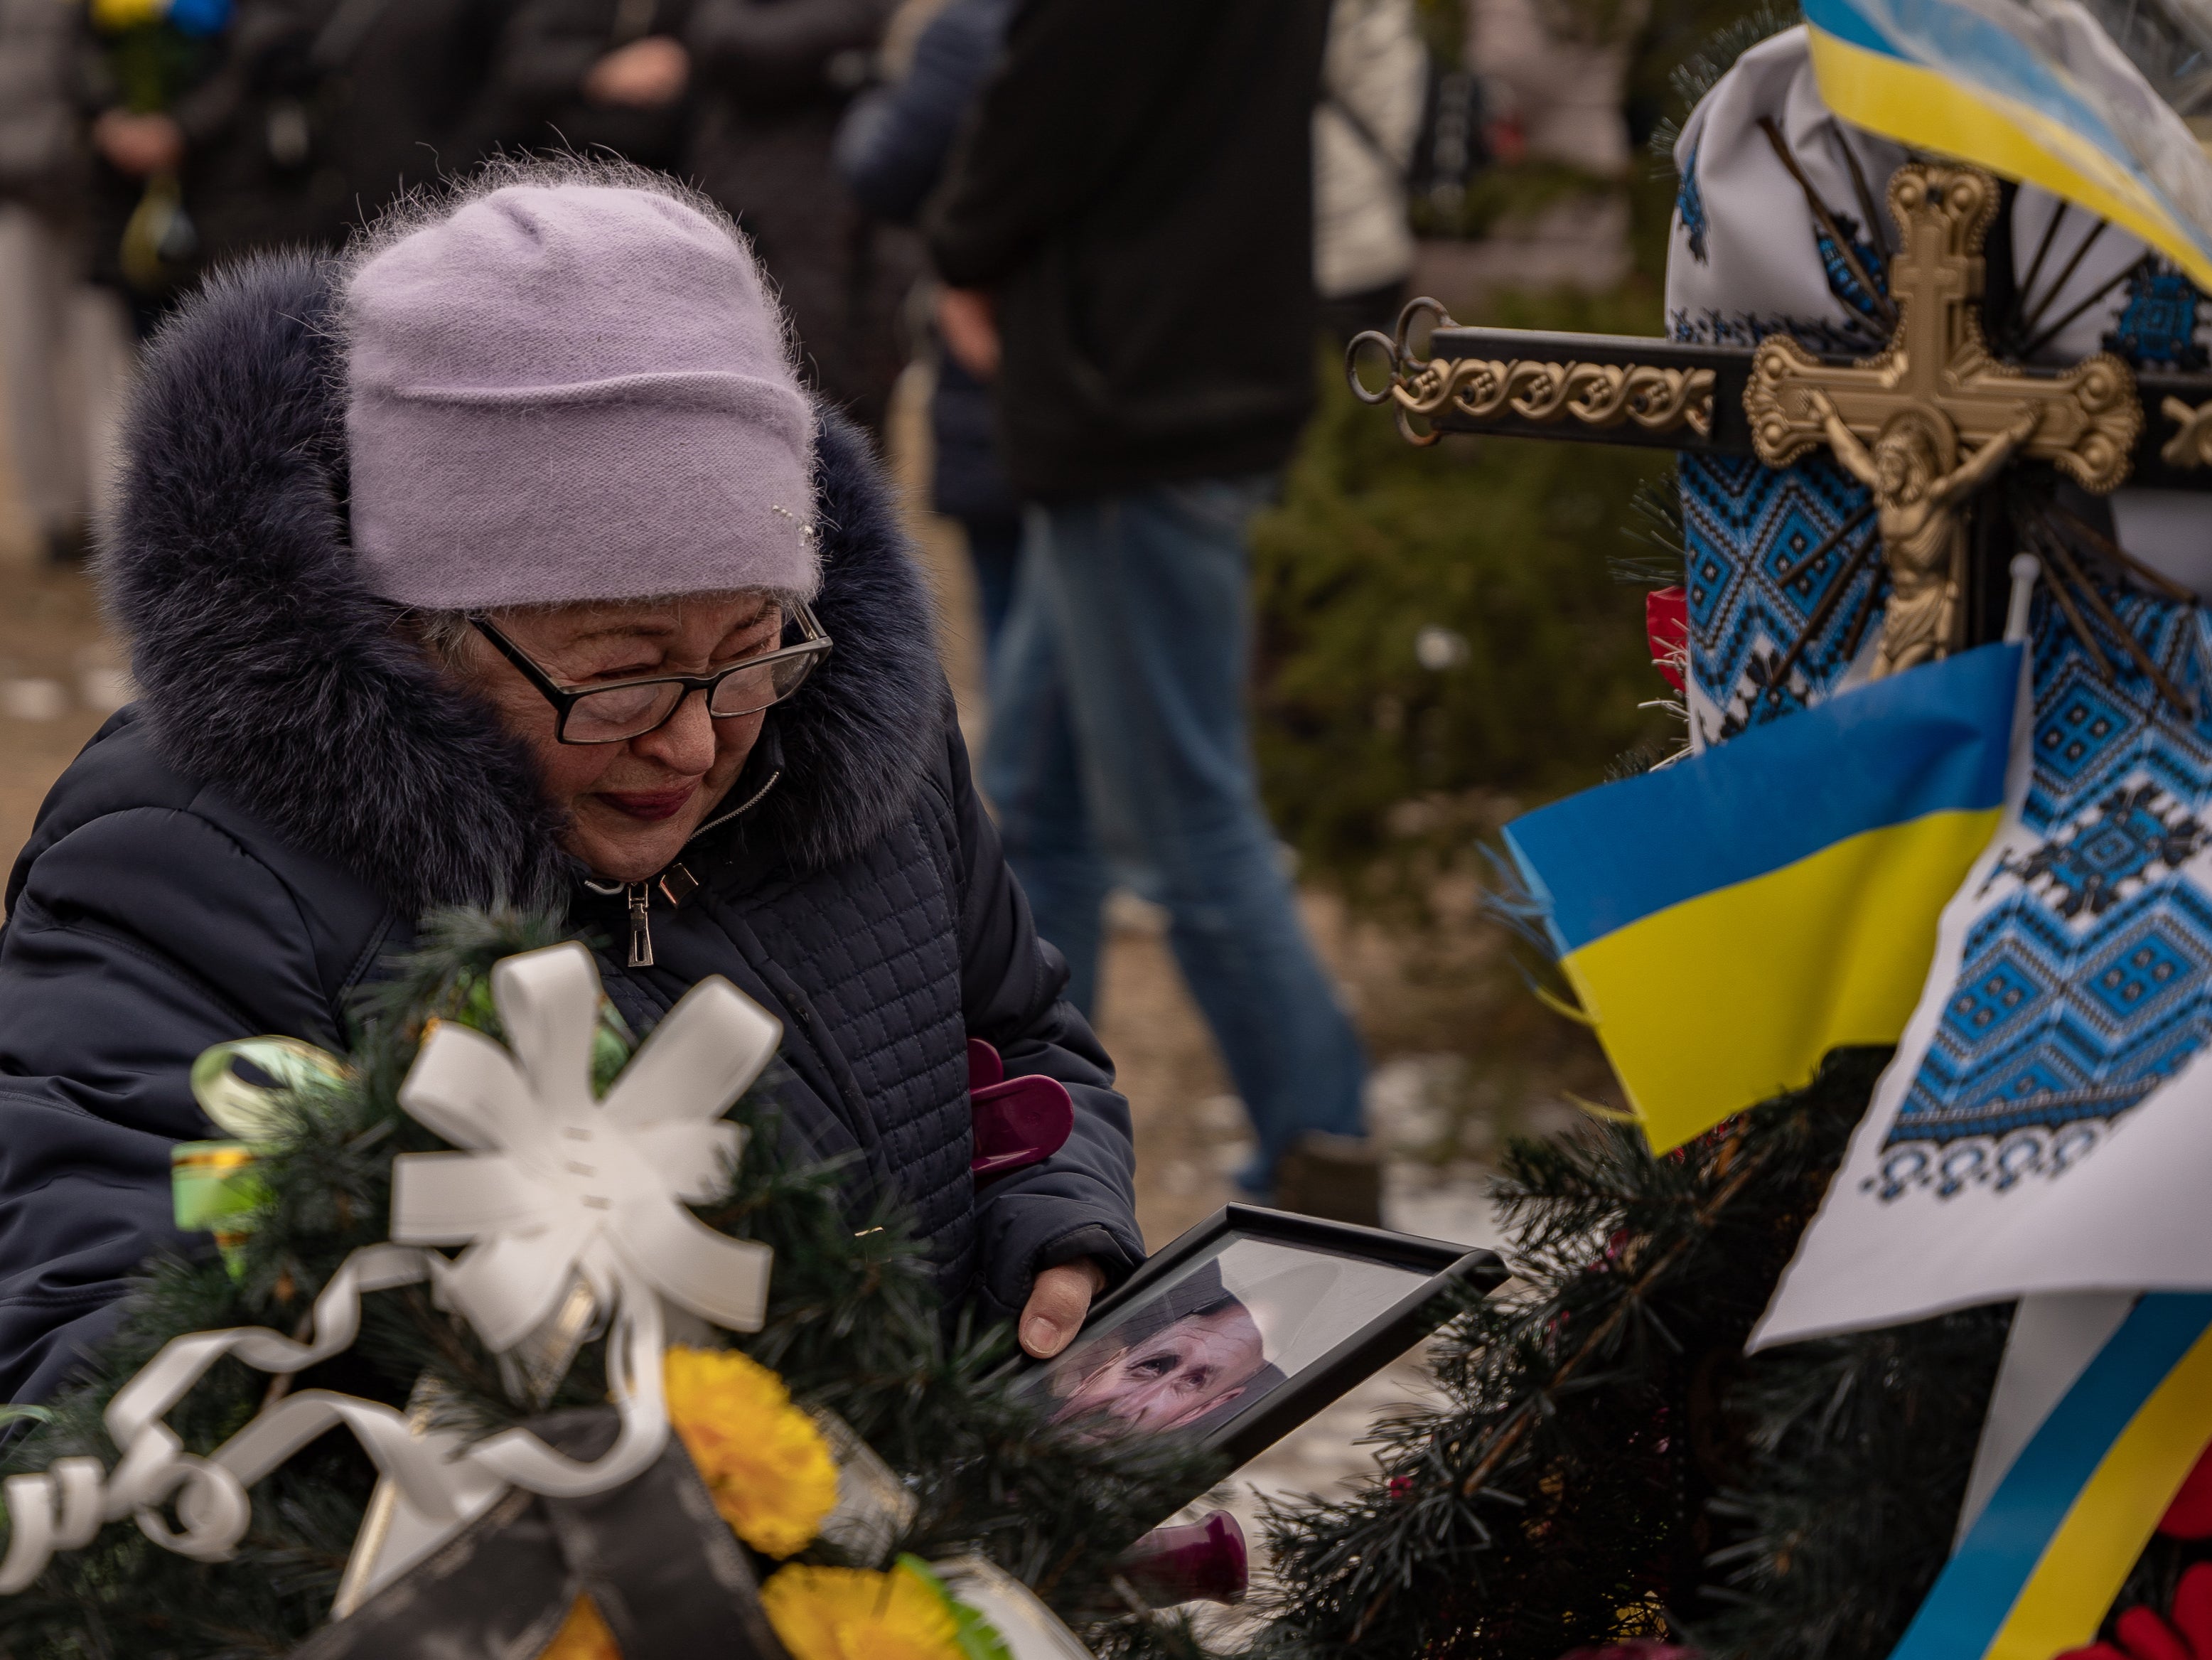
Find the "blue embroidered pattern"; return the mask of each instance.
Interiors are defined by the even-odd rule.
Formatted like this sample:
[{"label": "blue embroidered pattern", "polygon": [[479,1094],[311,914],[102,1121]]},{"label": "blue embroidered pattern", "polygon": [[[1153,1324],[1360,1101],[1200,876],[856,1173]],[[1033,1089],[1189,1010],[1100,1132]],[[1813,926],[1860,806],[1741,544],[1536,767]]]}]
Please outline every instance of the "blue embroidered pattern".
[{"label": "blue embroidered pattern", "polygon": [[1988,904],[1966,933],[1961,970],[1886,1143],[1878,1184],[1883,1199],[1926,1187],[1946,1197],[1975,1183],[2004,1192],[2033,1174],[2057,1175],[2087,1154],[2112,1127],[2212,1038],[2212,902],[2192,861],[2212,839],[2204,820],[2212,800],[2212,684],[2201,611],[2138,592],[2104,589],[2106,599],[2153,658],[2204,712],[2190,721],[2160,702],[2150,684],[2108,641],[2104,649],[2121,666],[2117,684],[2105,683],[2046,596],[2036,601],[2034,768],[2021,819],[2038,843],[1994,870],[1977,897]]},{"label": "blue embroidered pattern", "polygon": [[[1780,580],[1869,501],[1869,492],[1820,450],[1782,470],[1768,468],[1753,459],[1683,453],[1680,458],[1689,629],[1689,715],[1699,748],[1825,697],[1850,666],[1844,651],[1870,584],[1887,581],[1878,558],[1863,562],[1790,669],[1787,684],[1771,695],[1769,684],[1854,549],[1869,544],[1875,533],[1869,520],[1784,587]],[[1858,356],[1881,349],[1887,334],[1857,309],[1839,321],[1717,312],[1669,313],[1672,337],[1701,344],[1753,345],[1771,334],[1784,333],[1815,353]],[[1861,246],[1869,271],[1881,271],[1881,261]]]},{"label": "blue embroidered pattern", "polygon": [[1851,252],[1875,285],[1875,295],[1869,295],[1850,270],[1833,240],[1814,225],[1814,240],[1830,290],[1846,305],[1871,319],[1876,313],[1876,296],[1887,297],[1887,262],[1876,248],[1858,237],[1856,222],[1846,216],[1835,216],[1837,226],[1849,242]]},{"label": "blue embroidered pattern", "polygon": [[1685,453],[1680,459],[1692,714],[1701,745],[1714,742],[1823,698],[1848,666],[1843,648],[1870,585],[1883,581],[1878,559],[1862,564],[1796,661],[1778,696],[1768,692],[1780,662],[1839,577],[1851,550],[1867,545],[1876,532],[1869,519],[1784,586],[1782,581],[1869,500],[1868,492],[1822,452],[1782,470],[1768,468],[1751,459]]},{"label": "blue embroidered pattern", "polygon": [[1708,220],[1697,179],[1697,150],[1692,149],[1683,163],[1675,204],[1677,215],[1686,236],[1688,250],[1692,258],[1701,265],[1708,263],[1706,243]]},{"label": "blue embroidered pattern", "polygon": [[2184,273],[2164,263],[2148,258],[2130,275],[2125,301],[2113,330],[2105,337],[2104,344],[2135,365],[2181,371],[2202,371],[2208,367],[2208,351],[2197,340],[2200,304],[2205,296]]},{"label": "blue embroidered pattern", "polygon": [[1708,307],[1695,313],[1679,308],[1668,313],[1669,337],[1685,343],[1753,347],[1770,334],[1786,334],[1817,355],[1863,356],[1879,351],[1887,341],[1887,333],[1855,313],[1838,321],[1821,319],[1808,321],[1773,313],[1728,313]]}]

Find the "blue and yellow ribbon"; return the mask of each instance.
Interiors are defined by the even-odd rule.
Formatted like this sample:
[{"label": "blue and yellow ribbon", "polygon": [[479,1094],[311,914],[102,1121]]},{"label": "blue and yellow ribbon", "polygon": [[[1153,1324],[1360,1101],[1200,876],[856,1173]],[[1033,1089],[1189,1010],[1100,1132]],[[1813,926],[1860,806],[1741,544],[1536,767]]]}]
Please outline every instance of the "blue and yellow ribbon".
[{"label": "blue and yellow ribbon", "polygon": [[2019,1456],[1927,1597],[1890,1660],[2043,1660],[2090,1643],[2160,1520],[2212,1437],[2212,1293],[2148,1293],[2094,1359]]},{"label": "blue and yellow ribbon", "polygon": [[[2212,171],[2180,120],[2112,46],[2108,59],[2070,66],[2035,40],[2036,14],[2020,6],[2016,22],[2000,11],[1954,0],[1804,0],[1810,54],[1823,100],[1843,119],[1902,143],[1976,163],[2014,180],[2036,185],[2124,228],[2175,259],[2201,287],[2212,288],[2212,224],[2206,222]],[[2124,131],[2106,112],[2115,98],[2131,106]]]}]

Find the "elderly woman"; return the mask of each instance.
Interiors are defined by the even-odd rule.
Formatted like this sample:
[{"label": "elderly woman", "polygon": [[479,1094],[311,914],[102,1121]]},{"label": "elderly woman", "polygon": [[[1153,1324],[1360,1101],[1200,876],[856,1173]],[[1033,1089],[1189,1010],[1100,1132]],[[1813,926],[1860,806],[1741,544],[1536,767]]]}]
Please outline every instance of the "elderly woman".
[{"label": "elderly woman", "polygon": [[[605,989],[634,1030],[647,1030],[697,980],[722,974],[782,1021],[787,1123],[811,1154],[853,1158],[854,1202],[895,1192],[914,1208],[950,1299],[1011,1316],[1032,1353],[1063,1347],[1096,1293],[1139,1262],[1127,1111],[981,811],[927,630],[928,602],[866,445],[799,391],[784,322],[739,234],[706,202],[641,173],[575,164],[503,167],[382,228],[343,263],[268,258],[215,279],[155,345],[128,434],[126,496],[103,565],[110,605],[131,634],[142,700],[112,719],[52,791],[10,879],[0,953],[0,1394],[35,1400],[63,1380],[148,1255],[171,1244],[168,1146],[212,1133],[187,1086],[192,1059],[214,1042],[268,1032],[342,1045],[354,994],[384,972],[430,908],[508,901],[557,907],[599,939]],[[995,1044],[1010,1072],[1060,1079],[1077,1104],[1073,1137],[1049,1160],[973,1190],[965,1043]]]}]

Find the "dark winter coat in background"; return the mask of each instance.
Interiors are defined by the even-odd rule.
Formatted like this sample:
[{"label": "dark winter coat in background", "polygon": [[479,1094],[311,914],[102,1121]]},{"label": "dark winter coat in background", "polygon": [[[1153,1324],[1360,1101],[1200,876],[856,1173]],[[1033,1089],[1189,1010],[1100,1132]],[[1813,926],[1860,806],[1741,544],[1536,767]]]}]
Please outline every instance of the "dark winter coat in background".
[{"label": "dark winter coat in background", "polygon": [[[865,210],[890,224],[910,225],[942,179],[961,126],[998,61],[1015,0],[950,0],[919,33],[908,71],[896,82],[866,93],[848,111],[837,134],[836,161]],[[932,397],[932,503],[938,512],[965,521],[1014,520],[1020,509],[999,451],[991,389],[940,350]]]},{"label": "dark winter coat in background", "polygon": [[[196,1245],[170,1225],[169,1146],[213,1133],[189,1091],[188,1066],[210,1043],[265,1032],[342,1046],[352,997],[409,944],[425,908],[516,896],[568,903],[576,922],[625,942],[621,902],[582,886],[523,749],[392,631],[392,610],[358,584],[344,533],[342,403],[328,331],[330,268],[301,257],[258,261],[215,278],[150,354],[128,435],[126,496],[103,575],[131,642],[142,700],[112,720],[53,788],[11,876],[0,954],[0,1395],[32,1400],[55,1388],[151,1250]],[[626,952],[599,953],[605,988],[634,1031],[648,1030],[693,982],[723,974],[782,1022],[788,1133],[817,1156],[851,1158],[854,1205],[896,1192],[913,1205],[949,1293],[1002,1316],[1020,1306],[1036,1268],[1089,1253],[1116,1278],[1139,1262],[1127,1111],[1089,1029],[1059,994],[1066,969],[1039,940],[975,794],[927,625],[929,604],[863,440],[831,417],[819,442],[826,580],[817,608],[835,649],[799,695],[775,709],[726,804],[740,810],[694,839],[681,861],[702,885],[679,904],[652,900],[655,968],[629,969]],[[1011,1072],[1060,1078],[1078,1103],[1075,1135],[1053,1159],[974,1194],[964,1041],[972,1034],[998,1046]]]},{"label": "dark winter coat in background", "polygon": [[855,91],[869,79],[893,0],[693,0],[684,39],[693,55],[697,119],[686,173],[739,220],[793,317],[806,371],[828,401],[872,429],[881,429],[891,387],[903,363],[896,313],[922,263],[917,238],[877,224],[862,210],[832,161],[836,126]]},{"label": "dark winter coat in background", "polygon": [[1008,461],[1018,491],[1036,500],[1087,496],[1169,481],[1268,471],[1285,461],[1312,404],[1317,304],[1312,282],[1311,127],[1326,31],[1328,0],[1025,0],[1012,19],[1005,55],[926,222],[932,258],[947,283],[994,292],[1003,344],[998,404]]},{"label": "dark winter coat in background", "polygon": [[[206,45],[205,72],[171,109],[187,137],[182,195],[199,243],[197,261],[179,277],[262,249],[304,244],[335,248],[350,230],[404,189],[464,171],[499,143],[512,142],[486,96],[494,51],[507,20],[507,0],[239,0],[226,33]],[[108,280],[118,280],[117,246],[145,186],[104,167],[94,255]],[[94,88],[95,106],[120,100],[120,85]]]},{"label": "dark winter coat in background", "polygon": [[689,109],[686,98],[658,108],[614,107],[593,103],[582,94],[584,79],[604,56],[650,36],[681,37],[689,0],[520,0],[503,32],[492,70],[490,96],[507,142],[532,151],[562,149],[589,155],[609,151],[648,167],[680,172]]}]

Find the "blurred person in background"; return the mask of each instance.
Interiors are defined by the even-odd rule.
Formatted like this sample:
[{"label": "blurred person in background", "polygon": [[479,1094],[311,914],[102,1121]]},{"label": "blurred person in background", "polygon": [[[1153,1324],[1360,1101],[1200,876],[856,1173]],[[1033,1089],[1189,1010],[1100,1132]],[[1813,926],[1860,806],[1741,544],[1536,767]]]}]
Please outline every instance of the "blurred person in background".
[{"label": "blurred person in background", "polygon": [[1604,179],[1620,179],[1631,166],[1632,149],[1623,106],[1632,43],[1650,12],[1649,0],[1621,0],[1618,4],[1583,7],[1553,4],[1551,0],[1467,0],[1465,59],[1479,75],[1490,145],[1503,161],[1546,161]]},{"label": "blurred person in background", "polygon": [[693,0],[684,36],[699,108],[685,171],[740,222],[791,314],[805,364],[823,395],[872,429],[880,429],[903,358],[896,323],[901,304],[921,265],[915,239],[876,226],[846,185],[831,158],[838,124],[855,94],[871,81],[895,0]]},{"label": "blurred person in background", "polygon": [[89,14],[99,47],[93,141],[100,160],[100,204],[92,234],[95,271],[125,289],[143,332],[210,264],[255,249],[294,243],[335,248],[350,227],[409,187],[466,167],[503,135],[487,95],[493,53],[507,21],[506,0],[94,0]]},{"label": "blurred person in background", "polygon": [[682,0],[521,0],[501,39],[493,76],[500,118],[512,140],[530,149],[563,149],[586,155],[611,152],[657,171],[681,170],[692,61],[681,37],[687,8]]},{"label": "blurred person in background", "polygon": [[[214,204],[213,225],[253,215],[262,204],[261,193],[241,186],[227,141],[247,82],[234,67],[235,20],[228,0],[93,0],[78,16],[88,30],[80,92],[88,118],[94,163],[85,217],[93,278],[122,294],[138,336],[149,334],[170,297],[201,270],[209,247],[196,210],[203,197]],[[185,203],[188,181],[195,205]]]},{"label": "blurred person in background", "polygon": [[71,562],[82,556],[92,517],[96,423],[123,358],[120,324],[85,284],[85,200],[92,162],[79,102],[83,49],[80,14],[54,0],[0,0],[0,465],[29,517],[35,547],[53,562]]},{"label": "blurred person in background", "polygon": [[1314,115],[1315,222],[1314,268],[1326,325],[1340,341],[1366,329],[1390,331],[1407,297],[1416,249],[1407,216],[1407,181],[1428,92],[1429,63],[1413,0],[1333,0],[1324,58],[1322,94]]},{"label": "blurred person in background", "polygon": [[[899,80],[866,93],[854,103],[838,132],[835,155],[840,170],[865,210],[892,224],[911,224],[942,178],[963,119],[998,61],[1014,0],[950,0],[934,11],[915,40],[909,64]],[[1020,509],[999,451],[988,380],[966,366],[969,359],[988,368],[995,343],[989,332],[969,334],[957,351],[941,349],[946,327],[957,331],[973,314],[955,295],[950,316],[933,319],[931,332],[937,344],[930,410],[933,446],[932,505],[962,526],[975,577],[987,653],[994,648],[1010,608],[1022,536]],[[926,291],[933,314],[943,309],[946,290],[932,285]]]},{"label": "blurred person in background", "polygon": [[991,727],[982,775],[1041,932],[1068,957],[1079,1006],[1096,1004],[1103,899],[1115,879],[1167,909],[1171,946],[1253,1122],[1259,1147],[1240,1184],[1256,1197],[1291,1184],[1287,1165],[1341,1169],[1346,1209],[1372,1216],[1376,1181],[1371,1152],[1360,1138],[1364,1061],[1356,1035],[1306,934],[1258,794],[1244,706],[1250,632],[1246,524],[1269,499],[1314,401],[1316,331],[1311,138],[1328,22],[1328,0],[1029,0],[1011,21],[1005,54],[926,218],[932,253],[946,283],[947,344],[995,386],[1004,452],[1028,514],[1012,611],[992,668]]}]

